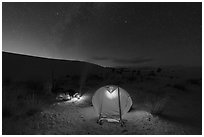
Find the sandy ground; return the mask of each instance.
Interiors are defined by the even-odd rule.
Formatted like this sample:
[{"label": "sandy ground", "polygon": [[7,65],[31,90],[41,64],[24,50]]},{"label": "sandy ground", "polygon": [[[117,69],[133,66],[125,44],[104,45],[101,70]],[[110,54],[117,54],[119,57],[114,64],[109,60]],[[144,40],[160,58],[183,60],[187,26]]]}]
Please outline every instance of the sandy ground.
[{"label": "sandy ground", "polygon": [[[201,134],[201,128],[199,119],[196,119],[197,114],[191,113],[182,117],[182,113],[188,113],[189,107],[182,107],[181,106],[182,110],[170,110],[176,106],[171,105],[168,110],[178,115],[172,115],[172,117],[165,117],[153,116],[147,111],[143,110],[136,105],[134,105],[133,109],[128,113],[123,116],[125,122],[125,126],[121,127],[119,123],[111,123],[105,122],[101,125],[96,123],[97,119],[97,115],[92,107],[90,102],[91,98],[90,95],[84,95],[80,100],[60,102],[52,104],[50,107],[39,113],[33,116],[24,119],[22,124],[22,120],[17,120],[12,128],[8,123],[9,128],[5,128],[7,133],[20,134],[110,134],[171,134]],[[12,119],[5,119],[7,123],[11,122],[13,123]],[[17,126],[15,125],[25,125],[25,127]],[[186,100],[189,97],[185,97]],[[192,107],[195,104],[191,104]],[[193,111],[193,109],[190,110]]]}]

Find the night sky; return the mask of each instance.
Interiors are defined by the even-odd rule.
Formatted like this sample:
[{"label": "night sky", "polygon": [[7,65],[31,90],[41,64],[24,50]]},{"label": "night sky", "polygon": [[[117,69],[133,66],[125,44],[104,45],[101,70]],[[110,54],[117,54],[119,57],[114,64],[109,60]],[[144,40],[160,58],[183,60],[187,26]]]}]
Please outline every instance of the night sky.
[{"label": "night sky", "polygon": [[11,52],[30,55],[44,57],[61,59],[87,61],[104,66],[146,66],[169,65],[202,66],[202,3],[126,3],[86,3],[3,3],[2,11],[3,25],[2,29],[3,41],[2,47],[3,51]]}]

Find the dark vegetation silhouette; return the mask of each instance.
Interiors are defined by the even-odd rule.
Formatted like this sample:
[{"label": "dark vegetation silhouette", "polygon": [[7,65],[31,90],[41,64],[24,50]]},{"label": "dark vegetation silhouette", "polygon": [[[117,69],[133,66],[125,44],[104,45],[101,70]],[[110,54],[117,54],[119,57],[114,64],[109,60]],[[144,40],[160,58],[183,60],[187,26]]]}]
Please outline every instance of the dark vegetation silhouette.
[{"label": "dark vegetation silhouette", "polygon": [[160,68],[158,68],[156,72],[158,73],[162,72],[162,69]]},{"label": "dark vegetation silhouette", "polygon": [[184,92],[188,92],[188,90],[185,85],[181,83],[178,83],[173,85],[174,88]]},{"label": "dark vegetation silhouette", "polygon": [[188,78],[187,83],[194,85],[201,86],[202,84],[202,78],[198,78],[200,79],[189,79]]}]

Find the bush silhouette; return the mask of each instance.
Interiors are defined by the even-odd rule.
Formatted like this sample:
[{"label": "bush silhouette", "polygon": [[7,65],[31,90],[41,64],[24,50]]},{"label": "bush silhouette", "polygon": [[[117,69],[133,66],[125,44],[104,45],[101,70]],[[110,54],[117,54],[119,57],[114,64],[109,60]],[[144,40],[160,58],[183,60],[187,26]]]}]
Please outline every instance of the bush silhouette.
[{"label": "bush silhouette", "polygon": [[162,71],[161,67],[160,69],[159,67],[156,72],[159,73]]}]

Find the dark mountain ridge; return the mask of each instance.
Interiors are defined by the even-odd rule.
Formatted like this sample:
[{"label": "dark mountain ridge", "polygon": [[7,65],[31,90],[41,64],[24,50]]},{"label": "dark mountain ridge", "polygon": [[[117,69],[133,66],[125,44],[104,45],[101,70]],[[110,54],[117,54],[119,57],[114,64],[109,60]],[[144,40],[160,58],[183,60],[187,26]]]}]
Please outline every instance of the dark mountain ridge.
[{"label": "dark mountain ridge", "polygon": [[42,80],[50,79],[52,76],[57,77],[69,75],[85,75],[88,73],[95,73],[102,72],[106,70],[105,68],[98,65],[86,62],[78,61],[63,60],[55,59],[51,59],[45,58],[26,55],[19,54],[6,52],[2,52],[2,75],[3,79],[21,80],[25,80],[44,79]]}]

